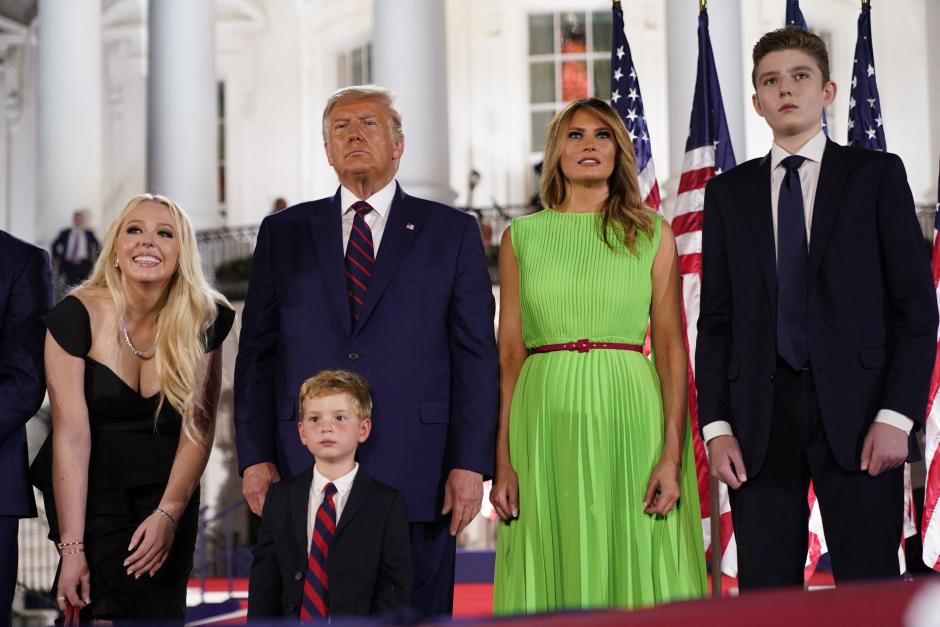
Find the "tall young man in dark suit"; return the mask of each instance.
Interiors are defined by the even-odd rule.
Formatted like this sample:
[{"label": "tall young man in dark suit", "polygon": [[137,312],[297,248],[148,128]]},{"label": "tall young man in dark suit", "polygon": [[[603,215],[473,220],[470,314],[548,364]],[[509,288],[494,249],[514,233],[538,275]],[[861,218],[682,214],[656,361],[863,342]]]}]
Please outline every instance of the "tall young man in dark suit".
[{"label": "tall young man in dark suit", "polygon": [[9,624],[17,571],[17,542],[19,518],[36,516],[32,490],[27,479],[28,460],[25,424],[39,409],[45,394],[43,355],[45,328],[40,318],[52,304],[51,272],[48,255],[43,251],[0,230],[0,475],[3,479],[0,483],[0,623]]},{"label": "tall young man in dark suit", "polygon": [[405,146],[400,120],[388,91],[374,86],[342,89],[329,99],[322,119],[326,154],[342,185],[333,197],[299,204],[264,219],[254,255],[235,371],[235,419],[237,451],[245,496],[253,511],[259,514],[270,483],[306,468],[310,456],[295,436],[296,390],[311,373],[329,369],[349,369],[365,376],[371,384],[377,418],[375,432],[359,450],[359,462],[371,475],[403,492],[411,524],[411,543],[415,568],[412,604],[419,616],[449,614],[452,609],[456,535],[476,515],[481,505],[483,476],[492,472],[498,405],[498,366],[493,325],[495,307],[479,228],[474,217],[440,204],[407,195],[394,179]]},{"label": "tall young man in dark suit", "polygon": [[706,188],[703,233],[703,280],[696,361],[701,425],[709,448],[711,472],[730,487],[741,589],[801,584],[807,545],[807,487],[812,478],[820,506],[836,581],[897,577],[903,506],[903,462],[916,453],[909,431],[923,420],[936,345],[938,314],[929,265],[903,166],[896,155],[836,145],[821,133],[821,114],[836,96],[824,43],[815,35],[790,27],[766,34],[753,48],[754,107],[773,130],[774,142],[769,155],[743,164],[711,180]]}]

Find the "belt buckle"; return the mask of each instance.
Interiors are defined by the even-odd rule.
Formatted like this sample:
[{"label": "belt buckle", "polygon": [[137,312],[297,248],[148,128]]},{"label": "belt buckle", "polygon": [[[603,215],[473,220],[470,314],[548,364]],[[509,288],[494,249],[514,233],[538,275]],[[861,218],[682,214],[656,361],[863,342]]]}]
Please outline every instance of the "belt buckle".
[{"label": "belt buckle", "polygon": [[589,340],[585,338],[586,339],[581,339],[577,340],[574,344],[574,349],[581,353],[585,353],[589,352],[590,348],[590,344]]}]

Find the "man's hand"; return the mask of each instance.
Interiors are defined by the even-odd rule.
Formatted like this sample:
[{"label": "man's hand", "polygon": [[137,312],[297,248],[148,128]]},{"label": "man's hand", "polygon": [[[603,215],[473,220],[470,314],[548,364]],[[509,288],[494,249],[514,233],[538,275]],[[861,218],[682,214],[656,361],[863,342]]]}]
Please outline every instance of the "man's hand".
[{"label": "man's hand", "polygon": [[483,490],[483,481],[482,474],[468,470],[455,468],[450,471],[445,486],[443,508],[441,513],[445,515],[451,512],[450,535],[455,536],[467,526],[481,509]]},{"label": "man's hand", "polygon": [[747,480],[746,471],[740,447],[737,438],[732,435],[722,435],[709,440],[708,444],[710,472],[712,476],[727,484],[731,489],[737,489]]},{"label": "man's hand", "polygon": [[243,494],[252,512],[259,516],[262,512],[265,498],[270,485],[281,480],[275,464],[268,462],[262,462],[248,467],[243,471]]},{"label": "man's hand", "polygon": [[861,456],[860,469],[874,477],[888,470],[899,467],[906,461],[908,453],[908,436],[903,430],[888,424],[877,422],[873,422],[868,431],[864,440]]}]

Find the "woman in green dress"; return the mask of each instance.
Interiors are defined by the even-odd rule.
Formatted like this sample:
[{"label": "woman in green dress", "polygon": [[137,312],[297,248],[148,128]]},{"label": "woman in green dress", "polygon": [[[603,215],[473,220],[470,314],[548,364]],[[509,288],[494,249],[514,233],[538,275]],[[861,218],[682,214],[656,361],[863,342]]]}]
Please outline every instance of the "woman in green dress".
[{"label": "woman in green dress", "polygon": [[[687,357],[682,332],[679,267],[674,236],[663,218],[643,205],[637,180],[635,156],[622,121],[606,102],[593,98],[570,103],[549,124],[541,187],[544,211],[515,220],[502,237],[499,266],[500,286],[499,350],[501,367],[501,402],[495,476],[490,498],[501,519],[495,571],[494,610],[498,615],[584,608],[632,608],[705,595],[706,589],[703,541],[687,410]],[[655,360],[646,359],[641,350],[649,327]]]}]

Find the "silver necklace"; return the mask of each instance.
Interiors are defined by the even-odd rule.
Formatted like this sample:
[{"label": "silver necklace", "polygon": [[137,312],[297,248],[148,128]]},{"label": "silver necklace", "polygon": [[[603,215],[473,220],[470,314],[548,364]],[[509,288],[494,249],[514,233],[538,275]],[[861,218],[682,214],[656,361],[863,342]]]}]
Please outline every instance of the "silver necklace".
[{"label": "silver necklace", "polygon": [[132,341],[129,335],[126,323],[126,319],[122,315],[121,326],[122,334],[126,344],[131,351],[140,359],[147,360],[153,357],[155,353],[155,346],[149,350],[143,351],[137,348]]}]

